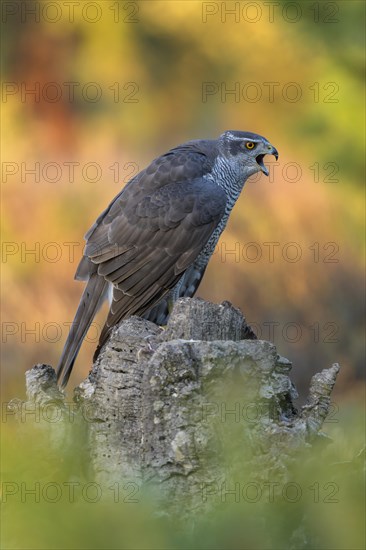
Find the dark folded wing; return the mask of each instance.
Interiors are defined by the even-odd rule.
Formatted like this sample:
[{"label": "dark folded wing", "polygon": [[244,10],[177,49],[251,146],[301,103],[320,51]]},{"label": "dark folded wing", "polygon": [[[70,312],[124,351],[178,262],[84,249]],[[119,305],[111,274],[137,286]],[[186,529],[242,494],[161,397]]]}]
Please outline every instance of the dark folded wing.
[{"label": "dark folded wing", "polygon": [[110,328],[124,318],[134,314],[142,314],[157,303],[178,281],[183,273],[196,259],[224,214],[226,202],[226,193],[205,175],[207,171],[207,157],[195,152],[178,150],[159,158],[127,185],[100,217],[88,233],[85,255],[100,275],[113,285],[113,298],[109,314],[101,338],[102,344]]}]

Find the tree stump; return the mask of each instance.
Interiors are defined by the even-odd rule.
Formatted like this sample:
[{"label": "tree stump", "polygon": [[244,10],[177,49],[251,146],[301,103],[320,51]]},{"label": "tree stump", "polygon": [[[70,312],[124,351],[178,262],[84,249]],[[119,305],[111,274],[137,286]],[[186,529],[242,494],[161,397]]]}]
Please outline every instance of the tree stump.
[{"label": "tree stump", "polygon": [[[89,375],[75,390],[76,416],[85,421],[84,441],[92,478],[103,484],[128,479],[157,490],[159,496],[169,507],[171,513],[181,510],[184,498],[184,514],[191,515],[197,510],[209,509],[215,503],[206,496],[216,491],[222,482],[238,471],[245,471],[258,480],[271,479],[274,471],[281,480],[288,480],[291,462],[317,439],[322,437],[320,429],[329,409],[330,397],[339,369],[337,364],[312,377],[308,403],[298,412],[293,404],[298,394],[289,377],[291,363],[278,355],[274,344],[257,339],[241,313],[228,302],[218,305],[195,299],[181,299],[176,303],[166,329],[141,318],[132,317],[120,323],[102,350]],[[27,373],[28,400],[45,404],[52,402],[62,407],[66,424],[69,419],[64,397],[57,388],[53,369],[45,365],[38,365]],[[70,424],[71,436],[59,431],[58,445],[64,447],[65,437],[71,442],[74,422]]]}]

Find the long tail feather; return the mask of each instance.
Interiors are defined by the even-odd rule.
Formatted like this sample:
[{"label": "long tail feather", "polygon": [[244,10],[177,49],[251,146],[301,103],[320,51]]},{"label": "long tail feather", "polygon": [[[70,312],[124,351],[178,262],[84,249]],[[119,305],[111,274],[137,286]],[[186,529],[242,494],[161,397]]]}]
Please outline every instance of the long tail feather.
[{"label": "long tail feather", "polygon": [[58,382],[62,376],[61,387],[65,387],[69,379],[75,360],[84,338],[92,322],[94,317],[105,298],[108,284],[104,278],[95,273],[90,276],[82,296],[71,328],[66,341],[57,369],[57,376]]}]

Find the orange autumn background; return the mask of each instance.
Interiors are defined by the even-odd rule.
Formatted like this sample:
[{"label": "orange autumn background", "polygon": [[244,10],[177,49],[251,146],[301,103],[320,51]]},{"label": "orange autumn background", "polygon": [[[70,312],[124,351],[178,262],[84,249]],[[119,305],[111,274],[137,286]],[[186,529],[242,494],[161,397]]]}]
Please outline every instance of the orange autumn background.
[{"label": "orange autumn background", "polygon": [[[168,2],[99,3],[74,9],[41,5],[34,11],[18,2],[4,10],[2,134],[2,293],[3,389],[12,396],[22,391],[24,371],[39,361],[56,365],[82,290],[82,283],[72,281],[87,229],[129,178],[156,156],[182,141],[197,138],[214,138],[227,129],[249,130],[266,136],[280,151],[278,164],[269,157],[270,177],[258,176],[248,182],[223,235],[197,295],[217,303],[225,299],[240,307],[261,338],[275,341],[279,352],[294,362],[293,379],[305,389],[312,374],[337,360],[342,366],[339,392],[353,391],[362,373],[362,303],[363,219],[362,32],[358,22],[362,10],[360,2],[337,4],[337,11],[318,5],[318,14],[305,3],[298,3],[297,11],[284,3],[271,12],[265,6],[226,13],[220,3]],[[80,354],[72,383],[76,384],[87,374],[105,310],[97,319]]]}]

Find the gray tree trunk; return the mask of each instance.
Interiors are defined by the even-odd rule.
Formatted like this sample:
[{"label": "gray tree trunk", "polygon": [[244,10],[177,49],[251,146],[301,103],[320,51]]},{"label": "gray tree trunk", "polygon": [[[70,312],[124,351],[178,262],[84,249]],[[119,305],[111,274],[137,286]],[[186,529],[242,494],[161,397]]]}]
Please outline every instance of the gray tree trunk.
[{"label": "gray tree trunk", "polygon": [[[208,509],[216,503],[207,496],[217,492],[222,483],[237,471],[251,472],[253,479],[269,480],[274,473],[285,482],[289,477],[289,467],[294,458],[321,436],[320,429],[329,409],[330,397],[339,368],[336,364],[312,378],[308,402],[299,412],[293,404],[297,394],[289,376],[292,363],[278,355],[275,346],[269,342],[257,340],[241,313],[227,302],[217,305],[197,299],[181,299],[175,306],[166,329],[138,317],[132,317],[119,325],[100,354],[88,377],[74,392],[77,406],[76,418],[85,420],[85,444],[93,478],[102,484],[129,479],[148,487],[158,488],[158,493],[172,512],[181,510],[183,497],[185,514],[190,515],[196,510]],[[52,404],[62,410],[64,429],[55,431],[55,425],[48,425],[58,446],[64,448],[67,441],[72,441],[77,422],[73,421],[70,436],[70,411],[57,387],[53,369],[45,365],[38,365],[27,373],[28,400],[45,406]]]}]

